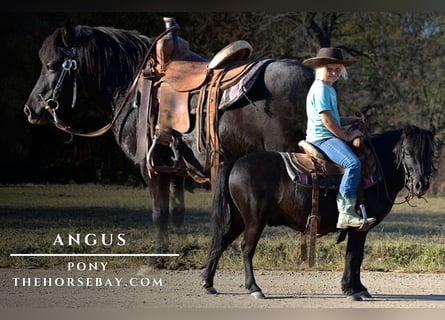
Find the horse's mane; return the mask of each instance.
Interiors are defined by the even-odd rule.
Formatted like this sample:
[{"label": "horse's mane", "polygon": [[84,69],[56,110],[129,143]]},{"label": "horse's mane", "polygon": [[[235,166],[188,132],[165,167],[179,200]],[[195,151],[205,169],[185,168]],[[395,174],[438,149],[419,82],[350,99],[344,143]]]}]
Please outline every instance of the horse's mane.
[{"label": "horse's mane", "polygon": [[408,139],[413,149],[420,152],[421,156],[429,159],[434,158],[435,142],[434,135],[431,131],[412,125],[407,125],[403,128],[390,130],[375,134],[372,135],[372,141],[375,148],[379,151],[380,149],[385,150],[389,149],[394,152],[396,164],[399,164],[402,158],[402,147],[404,143],[407,143]]},{"label": "horse's mane", "polygon": [[127,77],[130,70],[133,71],[131,76],[141,67],[140,65],[147,51],[149,43],[149,39],[135,31],[124,30],[107,27],[88,27],[82,26],[78,27],[79,33],[79,40],[84,39],[87,41],[82,46],[79,42],[79,49],[83,48],[84,52],[82,54],[85,60],[86,66],[88,72],[92,71],[104,74],[107,72],[103,69],[114,67],[113,72],[115,76],[123,77]]},{"label": "horse's mane", "polygon": [[[120,87],[124,84],[128,84],[133,78],[135,74],[139,69],[148,49],[150,42],[149,38],[136,31],[119,29],[107,27],[75,26],[76,35],[75,42],[79,67],[91,82],[99,83],[99,88],[102,88],[101,84],[106,80],[109,83],[114,81],[113,87]],[[63,28],[59,28],[50,36],[46,40],[39,53],[41,57],[53,57],[61,54],[58,48],[65,46],[62,41]]]},{"label": "horse's mane", "polygon": [[434,159],[435,155],[434,153],[436,144],[433,132],[413,125],[406,125],[403,129],[399,129],[400,135],[401,135],[394,149],[396,157],[396,162],[399,163],[401,162],[403,155],[403,147],[404,149],[409,142],[409,149],[415,151],[423,159]]},{"label": "horse's mane", "polygon": [[[422,159],[434,159],[435,157],[436,142],[434,138],[434,134],[432,131],[412,126],[411,125],[411,130],[412,130],[410,134],[413,145],[413,149],[421,155]],[[435,170],[433,161],[433,171]]]}]

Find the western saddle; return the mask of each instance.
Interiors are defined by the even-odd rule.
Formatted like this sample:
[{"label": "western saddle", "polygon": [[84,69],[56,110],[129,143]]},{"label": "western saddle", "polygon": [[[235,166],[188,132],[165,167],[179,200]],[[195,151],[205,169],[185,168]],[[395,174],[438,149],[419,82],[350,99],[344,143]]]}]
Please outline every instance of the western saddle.
[{"label": "western saddle", "polygon": [[[269,60],[246,60],[251,56],[253,49],[248,42],[241,40],[233,42],[221,50],[209,61],[190,50],[189,43],[177,35],[178,26],[173,18],[168,17],[164,19],[166,27],[165,35],[160,36],[152,53],[140,75],[136,103],[139,110],[137,135],[138,139],[136,158],[137,163],[146,159],[149,172],[174,172],[178,170],[180,154],[176,147],[174,132],[185,133],[191,130],[190,113],[196,114],[196,136],[198,149],[201,149],[201,128],[205,112],[205,151],[207,155],[206,169],[210,169],[211,182],[215,176],[219,163],[220,150],[217,131],[218,111],[226,109],[249,90],[256,79],[258,72]],[[168,166],[155,164],[154,158],[155,150],[158,145],[169,146],[173,151],[174,157],[172,166]],[[209,181],[202,173],[194,172],[188,172],[194,179],[200,182]],[[153,138],[153,142],[149,148],[147,142],[147,131]],[[191,105],[191,96],[198,96],[196,107]]]}]

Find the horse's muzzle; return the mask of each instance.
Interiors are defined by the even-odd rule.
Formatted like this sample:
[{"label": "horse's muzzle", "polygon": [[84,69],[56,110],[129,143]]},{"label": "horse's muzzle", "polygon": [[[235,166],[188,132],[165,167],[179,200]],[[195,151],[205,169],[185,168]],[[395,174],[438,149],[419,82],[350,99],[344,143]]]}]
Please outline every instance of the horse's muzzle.
[{"label": "horse's muzzle", "polygon": [[29,123],[36,125],[43,125],[48,123],[52,120],[49,117],[47,112],[43,112],[43,114],[42,115],[38,115],[35,111],[26,104],[24,108],[24,112],[26,116]]},{"label": "horse's muzzle", "polygon": [[412,181],[409,187],[411,193],[416,196],[420,198],[421,197],[427,192],[430,186],[429,178],[419,177],[415,177]]}]

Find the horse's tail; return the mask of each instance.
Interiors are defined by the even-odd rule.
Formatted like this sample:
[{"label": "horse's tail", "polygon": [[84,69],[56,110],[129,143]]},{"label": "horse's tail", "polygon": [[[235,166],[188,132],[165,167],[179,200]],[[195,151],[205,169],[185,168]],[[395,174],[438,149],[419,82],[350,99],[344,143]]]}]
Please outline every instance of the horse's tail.
[{"label": "horse's tail", "polygon": [[227,163],[227,162],[220,166],[214,185],[214,192],[212,210],[212,237],[211,246],[209,254],[210,258],[214,255],[219,255],[222,249],[222,241],[223,237],[230,229],[233,202],[230,195],[228,184],[229,177],[235,161]]}]

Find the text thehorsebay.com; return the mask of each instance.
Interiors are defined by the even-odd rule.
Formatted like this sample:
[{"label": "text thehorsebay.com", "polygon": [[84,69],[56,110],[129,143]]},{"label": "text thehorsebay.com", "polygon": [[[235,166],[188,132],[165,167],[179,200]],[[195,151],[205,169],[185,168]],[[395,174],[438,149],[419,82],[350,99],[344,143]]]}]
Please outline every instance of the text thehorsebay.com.
[{"label": "text thehorsebay.com", "polygon": [[[108,262],[100,261],[91,262],[81,261],[73,261],[65,262],[65,270],[71,274],[67,276],[65,271],[63,276],[34,277],[30,276],[18,277],[12,277],[14,287],[163,287],[163,279],[154,277],[140,276],[136,275],[131,277],[126,278],[114,276],[112,277],[106,276],[109,265]],[[99,234],[90,233],[86,234],[77,233],[65,235],[57,234],[52,244],[55,247],[64,247],[87,246],[91,247],[96,246],[110,247],[113,246],[124,247],[127,243],[124,233],[112,234],[103,233]],[[57,254],[49,254],[45,256],[57,256]],[[73,254],[74,258],[80,255]],[[93,256],[87,254],[83,256]],[[116,256],[126,256],[117,254]]]}]

